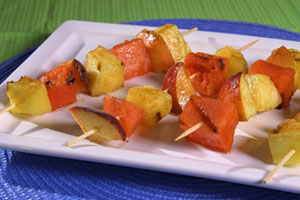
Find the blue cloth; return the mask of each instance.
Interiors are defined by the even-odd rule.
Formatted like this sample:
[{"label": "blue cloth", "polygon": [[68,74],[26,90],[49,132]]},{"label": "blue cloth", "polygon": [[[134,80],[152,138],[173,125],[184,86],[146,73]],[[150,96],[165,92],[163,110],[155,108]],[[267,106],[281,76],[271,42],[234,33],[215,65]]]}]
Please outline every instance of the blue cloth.
[{"label": "blue cloth", "polygon": [[[299,199],[299,196],[295,194],[230,183],[180,175],[163,173],[145,170],[94,163],[51,157],[29,154],[8,150],[0,149],[0,198],[3,199]],[[217,32],[236,33],[241,34],[300,41],[300,34],[295,33],[277,28],[263,25],[249,23],[213,20],[185,19],[165,19],[161,20],[152,20],[132,22],[126,24],[158,26],[168,23],[172,23],[176,24],[181,28],[189,29],[197,26],[201,30]],[[0,65],[0,78],[1,82],[29,56],[37,47],[33,47]]]}]

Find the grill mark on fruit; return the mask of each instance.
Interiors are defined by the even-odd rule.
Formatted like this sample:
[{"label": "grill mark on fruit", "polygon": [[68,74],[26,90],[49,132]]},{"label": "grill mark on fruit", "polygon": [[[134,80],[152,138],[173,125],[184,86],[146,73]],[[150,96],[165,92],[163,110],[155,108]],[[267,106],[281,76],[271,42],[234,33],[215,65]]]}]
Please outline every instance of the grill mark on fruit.
[{"label": "grill mark on fruit", "polygon": [[97,68],[100,72],[101,67],[101,63],[100,62],[97,66]]},{"label": "grill mark on fruit", "polygon": [[66,84],[69,85],[73,84],[75,81],[75,79],[72,71],[70,71],[68,77],[66,79]]},{"label": "grill mark on fruit", "polygon": [[86,81],[87,73],[86,69],[83,67],[81,67],[79,71],[80,76],[82,81],[85,82]]},{"label": "grill mark on fruit", "polygon": [[208,116],[207,112],[206,112],[203,110],[199,109],[204,121],[205,121],[206,124],[211,128],[214,133],[217,133],[218,132],[217,127],[216,127]]},{"label": "grill mark on fruit", "polygon": [[156,115],[158,119],[159,122],[162,118],[161,114],[159,113],[161,112],[157,112]]},{"label": "grill mark on fruit", "polygon": [[52,83],[49,79],[48,82],[47,80],[45,84],[47,88],[50,88],[52,84]]},{"label": "grill mark on fruit", "polygon": [[75,61],[74,62],[74,66],[78,71],[79,67],[79,63]]},{"label": "grill mark on fruit", "polygon": [[220,67],[222,71],[224,69],[224,65],[225,65],[223,60],[222,59],[218,59],[220,63],[221,66]]},{"label": "grill mark on fruit", "polygon": [[281,109],[282,107],[282,102],[281,104],[277,106],[277,109]]}]

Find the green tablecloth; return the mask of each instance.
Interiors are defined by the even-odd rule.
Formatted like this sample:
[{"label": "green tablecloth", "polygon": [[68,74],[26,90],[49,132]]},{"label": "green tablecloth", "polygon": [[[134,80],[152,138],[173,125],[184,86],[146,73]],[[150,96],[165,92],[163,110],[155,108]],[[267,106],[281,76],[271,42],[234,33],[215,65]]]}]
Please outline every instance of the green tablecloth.
[{"label": "green tablecloth", "polygon": [[251,22],[270,25],[300,33],[300,0],[0,0],[0,63],[13,56],[32,46],[40,43],[44,40],[63,22],[70,19],[116,23],[130,21],[134,21],[148,19],[175,18],[221,19],[226,20]]}]

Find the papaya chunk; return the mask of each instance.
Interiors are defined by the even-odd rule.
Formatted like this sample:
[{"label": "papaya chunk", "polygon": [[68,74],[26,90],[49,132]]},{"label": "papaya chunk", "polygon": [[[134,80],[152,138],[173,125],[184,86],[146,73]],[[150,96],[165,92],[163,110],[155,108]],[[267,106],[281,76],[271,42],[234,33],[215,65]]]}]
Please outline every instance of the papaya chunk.
[{"label": "papaya chunk", "polygon": [[164,73],[168,71],[168,70],[175,62],[169,49],[169,48],[162,37],[157,33],[154,31],[149,31],[145,29],[139,33],[136,37],[142,39],[150,56],[151,60],[152,68],[151,67],[152,72],[159,73]]},{"label": "papaya chunk", "polygon": [[125,80],[127,80],[134,77],[143,75],[149,73],[151,69],[151,59],[147,51],[144,43],[142,39],[134,39],[130,41],[126,41],[113,47],[110,51],[112,53],[120,59],[122,60],[122,61],[125,65],[124,72],[124,76]]},{"label": "papaya chunk", "polygon": [[119,118],[120,123],[124,129],[127,137],[130,137],[132,134],[141,123],[145,115],[145,111],[141,108],[132,103],[109,95],[105,95],[103,99],[103,111],[104,111],[112,115],[117,118]]},{"label": "papaya chunk", "polygon": [[[52,110],[53,111],[59,108],[66,106],[75,102],[76,102],[76,95],[78,91],[79,90],[83,90],[84,85],[81,85],[80,81],[81,81],[77,74],[78,72],[73,66],[71,63],[75,61],[70,61],[72,62],[66,62],[61,64],[50,71],[44,74],[40,79],[46,86],[49,99],[51,104]],[[79,82],[78,84],[76,83]]]},{"label": "papaya chunk", "polygon": [[185,106],[182,113],[179,116],[180,126],[183,130],[187,130],[196,124],[202,122],[202,126],[192,133],[186,137],[190,140],[212,150],[223,152],[230,152],[233,141],[235,129],[238,123],[239,118],[237,110],[235,105],[231,103],[218,100],[206,97],[197,96],[193,95],[190,100]]},{"label": "papaya chunk", "polygon": [[75,80],[75,84],[77,87],[77,91],[80,92],[87,92],[88,85],[88,81],[87,72],[85,68],[78,60],[74,59],[71,60],[67,62],[61,64],[63,65],[67,65],[65,66],[71,68]]},{"label": "papaya chunk", "polygon": [[294,84],[294,80],[295,70],[294,70],[290,68],[284,68],[267,62],[262,60],[257,61],[251,65],[248,73],[251,74],[261,74],[269,76],[272,81],[279,92],[282,98],[282,102],[280,106],[282,108],[286,108],[289,106],[290,102],[293,92]]},{"label": "papaya chunk", "polygon": [[203,95],[208,96],[212,96],[217,95],[223,83],[225,82],[227,75],[229,61],[228,59],[213,55],[199,52],[195,53],[192,52],[187,55],[185,59],[185,63],[186,69],[191,78],[191,81],[196,91]]}]

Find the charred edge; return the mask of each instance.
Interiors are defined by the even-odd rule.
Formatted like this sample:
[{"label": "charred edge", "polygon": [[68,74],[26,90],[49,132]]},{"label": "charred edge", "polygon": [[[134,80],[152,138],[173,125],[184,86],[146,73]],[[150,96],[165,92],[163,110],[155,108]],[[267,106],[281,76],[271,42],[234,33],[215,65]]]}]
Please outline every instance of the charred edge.
[{"label": "charred edge", "polygon": [[282,103],[275,108],[277,109],[282,109]]},{"label": "charred edge", "polygon": [[97,68],[100,72],[101,67],[101,63],[100,62],[97,66]]},{"label": "charred edge", "polygon": [[224,61],[222,59],[218,59],[220,63],[221,67],[220,65],[221,70],[223,70],[225,66]]},{"label": "charred edge", "polygon": [[162,118],[161,114],[160,113],[159,111],[157,114],[156,112],[156,115],[158,119],[159,122]]},{"label": "charred edge", "polygon": [[80,76],[82,81],[85,82],[86,81],[87,73],[86,69],[83,67],[81,67],[79,71]]},{"label": "charred edge", "polygon": [[202,116],[207,125],[211,128],[214,133],[217,133],[218,132],[217,128],[213,123],[208,116],[206,112],[200,109]]},{"label": "charred edge", "polygon": [[75,60],[74,59],[73,64],[76,70],[77,68],[77,71],[80,67],[80,64]]},{"label": "charred edge", "polygon": [[52,84],[52,83],[49,79],[45,84],[47,88],[50,88]]},{"label": "charred edge", "polygon": [[66,79],[66,83],[67,85],[71,85],[71,84],[75,83],[75,79],[72,71],[70,71],[68,77]]}]

